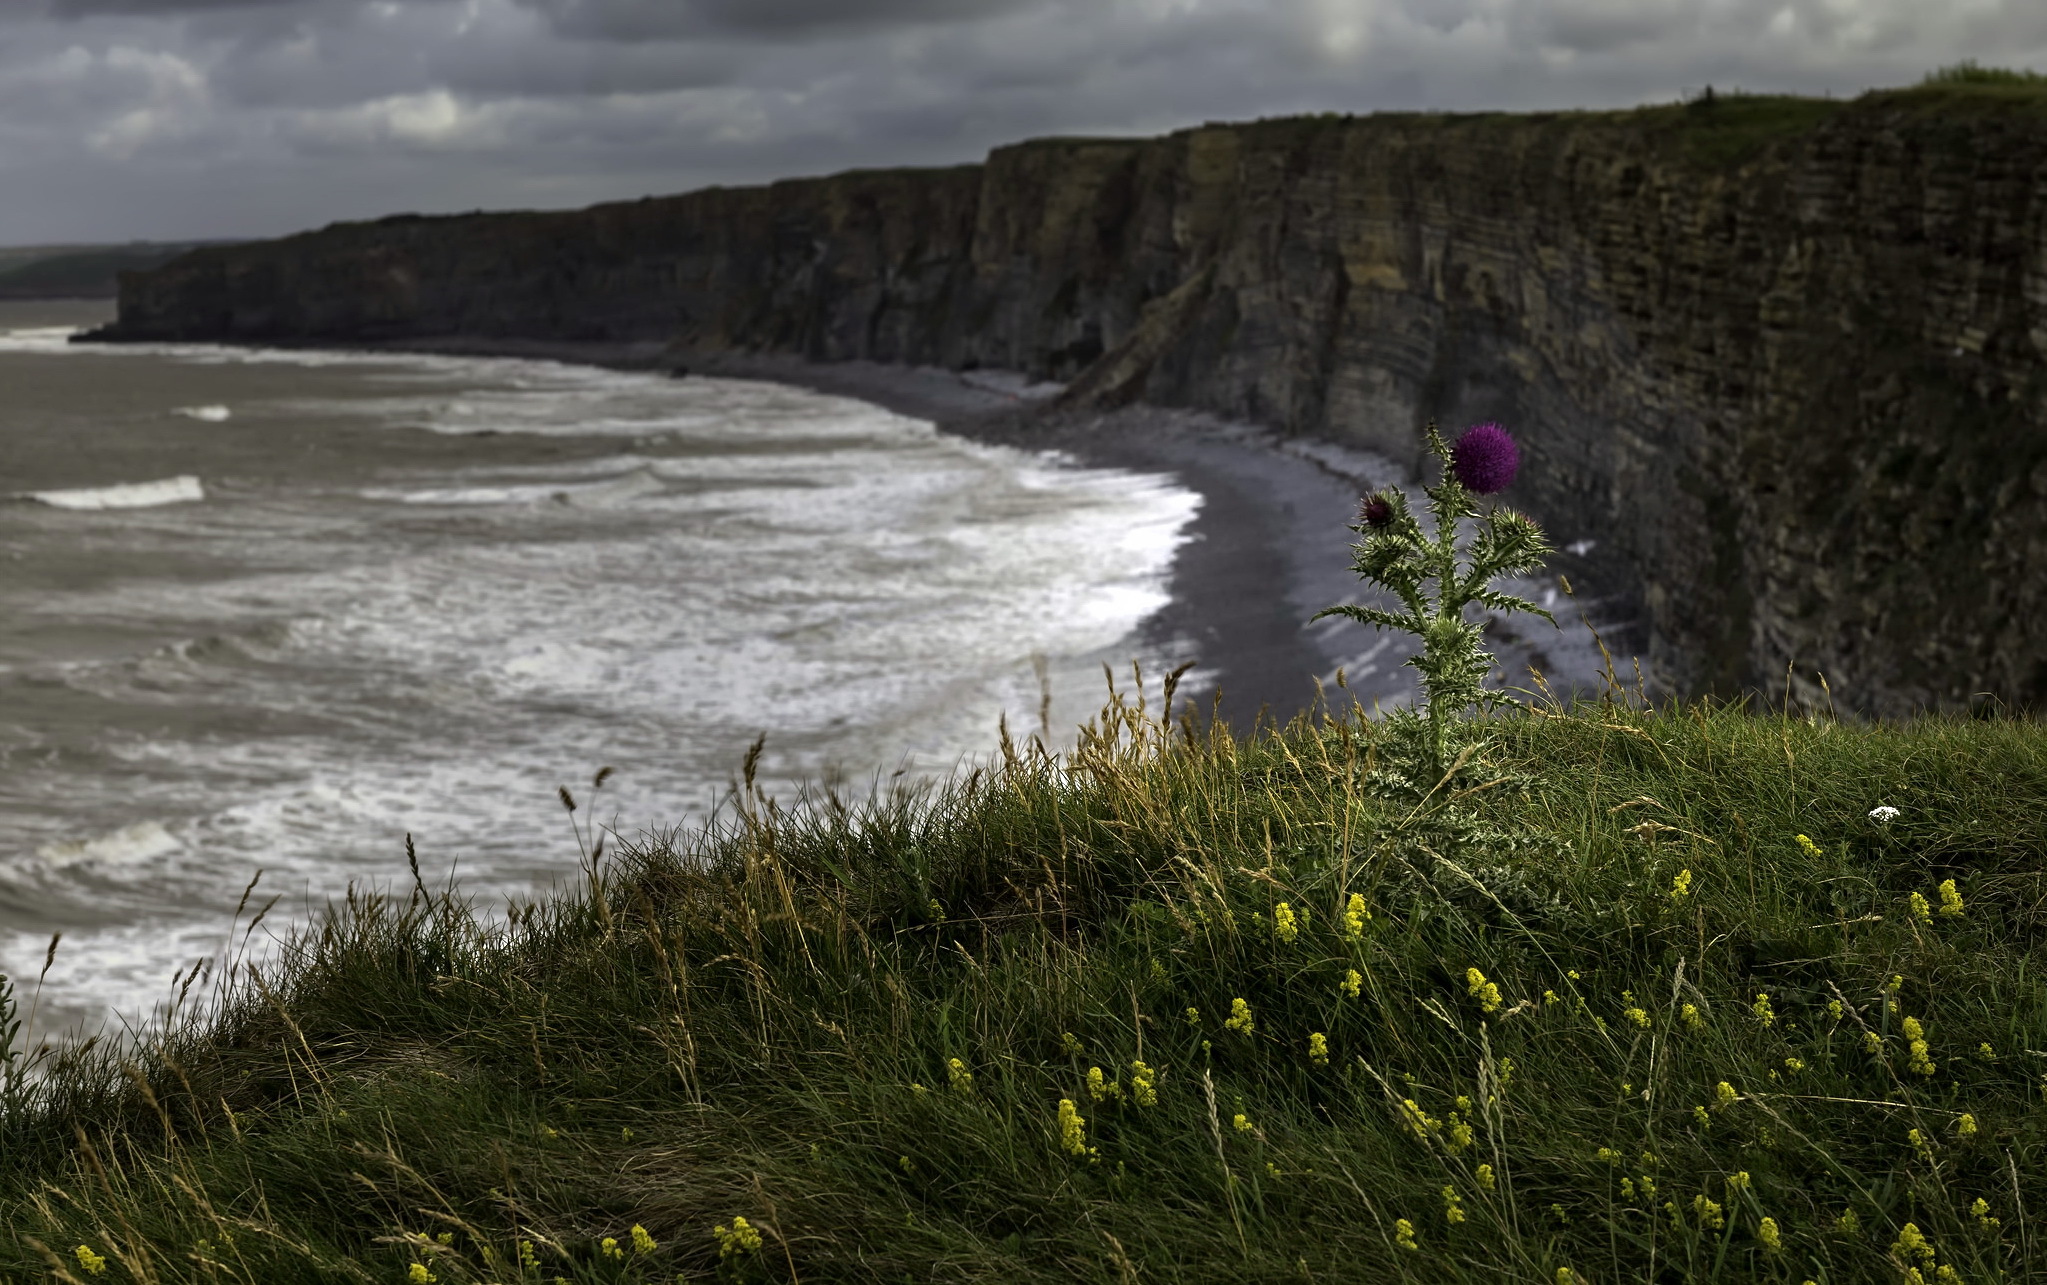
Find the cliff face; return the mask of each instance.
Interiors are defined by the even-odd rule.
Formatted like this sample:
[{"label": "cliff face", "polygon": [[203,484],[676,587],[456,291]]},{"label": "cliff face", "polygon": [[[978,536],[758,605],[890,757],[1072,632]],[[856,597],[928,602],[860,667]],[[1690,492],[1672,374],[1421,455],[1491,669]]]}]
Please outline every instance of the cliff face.
[{"label": "cliff face", "polygon": [[1591,541],[1558,565],[1609,590],[1638,617],[1645,669],[1666,690],[1818,694],[1819,671],[1842,707],[1892,713],[1991,694],[2015,704],[2047,701],[2047,95],[1960,86],[1875,94],[1851,102],[1741,97],[1630,112],[1296,119],[1195,129],[1156,140],[1047,140],[998,149],[983,166],[851,174],[557,213],[392,219],[194,254],[123,282],[120,318],[104,338],[314,342],[463,335],[673,341],[680,349],[773,349],[812,357],[1011,367],[1071,382],[1070,399],[1194,407],[1416,458],[1422,424],[1498,419],[1515,431],[1529,458],[1512,496],[1564,542]]}]

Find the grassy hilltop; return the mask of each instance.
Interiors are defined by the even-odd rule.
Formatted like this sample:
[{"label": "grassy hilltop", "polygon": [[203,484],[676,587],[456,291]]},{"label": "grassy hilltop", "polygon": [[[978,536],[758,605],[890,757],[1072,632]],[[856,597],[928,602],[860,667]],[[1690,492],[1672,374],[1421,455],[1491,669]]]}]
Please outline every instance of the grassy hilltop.
[{"label": "grassy hilltop", "polygon": [[2047,740],[2037,722],[1938,720],[1870,726],[1701,706],[1649,710],[1624,700],[1495,717],[1484,785],[1457,802],[1519,854],[1436,850],[1418,813],[1376,802],[1368,786],[1385,733],[1356,709],[1244,738],[1113,700],[1068,758],[1032,749],[936,791],[776,808],[748,786],[726,825],[605,855],[584,893],[533,906],[493,931],[450,896],[356,897],[270,976],[239,973],[216,1020],[183,1023],[127,1063],[97,1049],[70,1058],[8,1110],[0,1259],[15,1279],[268,1282],[806,1280],[1994,1281],[2035,1279],[2046,1259],[2047,995],[2039,967]]}]

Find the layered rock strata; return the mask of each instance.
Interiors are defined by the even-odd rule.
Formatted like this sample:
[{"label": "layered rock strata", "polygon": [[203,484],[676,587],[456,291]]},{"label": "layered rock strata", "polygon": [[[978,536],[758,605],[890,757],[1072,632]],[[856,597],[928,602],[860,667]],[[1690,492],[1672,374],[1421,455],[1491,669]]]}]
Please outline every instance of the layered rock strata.
[{"label": "layered rock strata", "polygon": [[981,166],[855,173],[561,212],[394,218],[197,253],[125,280],[112,340],[326,343],[471,337],[667,342],[678,356],[745,351],[1011,369],[1069,382],[1068,401],[1190,407],[1416,459],[1423,424],[1500,419],[1525,445],[1524,478],[1510,494],[1574,549],[1558,565],[1608,591],[1640,629],[1623,639],[1661,690],[1815,699],[1873,713],[2047,699],[2047,94],[1957,85],[1836,100],[1730,97],[1628,112],[1320,117],[1206,126],[1151,140],[1049,139],[998,149]]}]

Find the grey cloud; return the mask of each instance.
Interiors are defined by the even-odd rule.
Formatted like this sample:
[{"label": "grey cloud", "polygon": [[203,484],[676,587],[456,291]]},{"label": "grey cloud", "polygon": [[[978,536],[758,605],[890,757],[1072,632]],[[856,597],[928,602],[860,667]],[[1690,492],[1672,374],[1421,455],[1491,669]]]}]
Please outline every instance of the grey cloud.
[{"label": "grey cloud", "polygon": [[106,15],[147,16],[176,16],[195,12],[266,7],[284,7],[300,4],[304,0],[47,0],[44,12],[54,17],[73,18]]},{"label": "grey cloud", "polygon": [[612,40],[675,39],[724,33],[768,37],[871,31],[911,23],[968,23],[1039,5],[1043,0],[523,0],[545,15],[555,30],[566,36]]}]

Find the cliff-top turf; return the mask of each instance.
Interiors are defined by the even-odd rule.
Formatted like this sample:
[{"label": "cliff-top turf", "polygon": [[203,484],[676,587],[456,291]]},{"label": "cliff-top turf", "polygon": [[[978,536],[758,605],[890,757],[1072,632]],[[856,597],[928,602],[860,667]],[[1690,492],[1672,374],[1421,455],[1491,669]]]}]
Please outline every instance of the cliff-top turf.
[{"label": "cliff-top turf", "polygon": [[[230,969],[211,1008],[127,1043],[14,1062],[0,1089],[0,1277],[88,1282],[854,1281],[1993,1282],[2047,1275],[2047,997],[2036,954],[2047,919],[2047,736],[2036,721],[1935,719],[1870,725],[1702,703],[1652,709],[1637,695],[1441,719],[1477,637],[1425,623],[1431,711],[1370,719],[1334,691],[1318,716],[1247,737],[1115,695],[1069,756],[1011,744],[995,769],[854,804],[829,794],[780,809],[747,779],[715,826],[590,855],[585,885],[488,928],[453,894],[356,895],[268,970]],[[1459,565],[1446,538],[1513,460],[1479,434],[1446,449],[1446,478],[1429,492],[1435,537],[1387,492],[1360,511],[1359,571],[1390,585]],[[1495,509],[1468,540],[1469,576],[1411,585],[1423,615],[1484,598],[1487,568],[1539,556],[1540,534]]]}]

